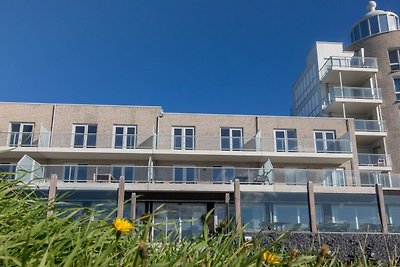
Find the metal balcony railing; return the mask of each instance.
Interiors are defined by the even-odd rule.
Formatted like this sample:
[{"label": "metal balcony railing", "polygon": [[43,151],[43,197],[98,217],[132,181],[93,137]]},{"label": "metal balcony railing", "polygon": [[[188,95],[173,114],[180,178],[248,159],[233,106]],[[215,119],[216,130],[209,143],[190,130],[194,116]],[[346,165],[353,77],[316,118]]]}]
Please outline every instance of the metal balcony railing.
[{"label": "metal balcony railing", "polygon": [[354,122],[355,127],[355,131],[364,132],[386,132],[386,122],[383,120],[365,120],[355,119]]},{"label": "metal balcony railing", "polygon": [[390,167],[391,165],[391,159],[390,154],[366,154],[360,153],[358,154],[359,166],[373,166],[386,167]]},{"label": "metal balcony railing", "polygon": [[336,98],[356,99],[360,99],[381,100],[382,98],[381,89],[379,88],[373,88],[351,87],[334,87],[329,89],[327,97],[328,103],[334,102]]},{"label": "metal balcony railing", "polygon": [[372,57],[346,57],[330,56],[326,61],[320,70],[320,75],[321,79],[326,75],[328,71],[332,69],[333,67],[352,68],[378,68],[377,59],[378,58]]},{"label": "metal balcony railing", "polygon": [[161,136],[153,135],[149,136],[133,135],[128,136],[105,134],[76,135],[72,134],[40,134],[32,133],[29,137],[31,142],[22,144],[17,142],[10,144],[10,133],[0,133],[0,142],[6,146],[11,147],[25,146],[30,147],[72,148],[80,149],[83,148],[93,149],[98,148],[105,148],[129,151],[137,149],[168,150],[179,151],[212,151],[255,152],[296,152],[319,153],[351,153],[351,143],[350,139],[309,139],[287,138],[270,138],[248,137],[209,137],[187,136]]}]

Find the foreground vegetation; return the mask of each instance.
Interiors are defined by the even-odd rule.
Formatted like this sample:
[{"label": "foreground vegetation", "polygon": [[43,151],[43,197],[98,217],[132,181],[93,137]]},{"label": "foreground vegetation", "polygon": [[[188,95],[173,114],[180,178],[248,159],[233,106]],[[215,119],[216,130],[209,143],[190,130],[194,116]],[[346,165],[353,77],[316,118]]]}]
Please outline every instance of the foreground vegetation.
[{"label": "foreground vegetation", "polygon": [[219,233],[210,234],[206,222],[204,226],[204,232],[200,237],[193,239],[173,239],[166,237],[151,242],[151,227],[163,227],[152,223],[152,215],[148,215],[133,222],[121,219],[113,220],[114,212],[100,219],[92,219],[100,216],[98,210],[75,207],[66,207],[65,203],[55,202],[49,204],[45,196],[40,197],[26,186],[18,185],[16,181],[2,181],[0,183],[0,266],[203,266],[343,266],[373,266],[364,258],[356,259],[351,263],[346,264],[339,261],[326,245],[322,246],[319,252],[300,252],[293,248],[289,251],[283,251],[279,243],[285,238],[284,234],[272,244],[263,244],[255,238],[249,242],[244,240],[242,230],[235,230],[221,229]]}]

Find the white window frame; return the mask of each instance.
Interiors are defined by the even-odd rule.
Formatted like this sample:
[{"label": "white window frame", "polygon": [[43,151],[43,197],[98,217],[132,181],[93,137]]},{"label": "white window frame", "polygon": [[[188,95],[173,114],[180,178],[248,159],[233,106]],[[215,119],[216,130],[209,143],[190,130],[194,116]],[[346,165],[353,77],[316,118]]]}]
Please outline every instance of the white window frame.
[{"label": "white window frame", "polygon": [[[173,168],[173,182],[180,183],[196,183],[198,179],[197,174],[196,168],[195,166],[187,165],[174,165]],[[176,178],[176,169],[179,168],[183,169],[182,177],[182,181],[177,181]],[[189,169],[193,169],[194,171],[194,175],[193,180],[188,181],[187,178],[188,178],[187,171]]]},{"label": "white window frame", "polygon": [[[297,130],[295,129],[274,129],[274,141],[275,151],[278,152],[296,152],[297,150],[297,146],[296,149],[289,149],[289,140],[295,139],[297,143]],[[277,142],[277,140],[282,140],[284,143],[284,149],[278,151]],[[288,131],[292,131],[296,132],[296,138],[288,138]],[[276,134],[279,132],[283,132],[284,136],[283,138],[278,138]]]},{"label": "white window frame", "polygon": [[[10,122],[9,127],[9,129],[8,146],[12,147],[19,146],[24,146],[28,147],[32,146],[33,140],[33,136],[35,125],[34,123],[16,122]],[[13,132],[12,129],[13,124],[19,124],[19,131],[17,132]],[[26,141],[24,135],[26,135],[27,134],[31,135],[29,137],[30,141],[29,144],[23,144],[23,141]],[[26,126],[32,126],[32,131],[30,132],[24,132],[24,127]],[[15,134],[18,134],[18,137],[16,141]]]},{"label": "white window frame", "polygon": [[[244,137],[243,132],[243,128],[231,127],[221,127],[220,130],[220,149],[223,151],[241,151],[243,148],[243,139]],[[225,138],[229,138],[229,148],[222,147],[222,139]],[[234,138],[240,138],[240,146],[239,148],[235,148],[233,144],[234,144]],[[222,136],[222,130],[224,130],[227,129],[229,130],[229,136]],[[240,137],[234,137],[233,135],[233,131],[240,131]]]},{"label": "white window frame", "polygon": [[[76,148],[92,148],[96,148],[97,144],[97,124],[73,124],[72,129],[72,133],[71,143],[71,147]],[[88,139],[88,134],[89,136],[88,130],[89,126],[96,126],[96,134],[95,132],[96,138],[96,143],[94,146],[90,146],[88,147],[87,143]],[[75,144],[76,131],[76,127],[84,127],[84,133],[79,133],[77,134],[83,135],[83,142],[82,147],[78,146],[76,147]]]},{"label": "white window frame", "polygon": [[[112,165],[111,171],[111,175],[113,175],[114,172],[114,168],[121,168],[121,177],[122,175],[125,179],[125,181],[130,181],[134,182],[135,180],[135,165],[129,164],[115,164],[117,165]],[[132,168],[132,178],[131,180],[127,178],[125,174],[126,172],[126,168]],[[117,181],[118,179],[119,181],[120,177],[115,177],[113,176],[113,179]]]},{"label": "white window frame", "polygon": [[[113,131],[112,144],[112,148],[119,149],[135,149],[137,146],[137,126],[135,125],[113,125]],[[132,135],[133,134],[128,134],[128,129],[134,129],[135,131],[135,133],[133,135],[133,147],[132,145],[128,146],[128,137]],[[116,147],[115,140],[117,136],[118,135],[122,135],[122,147]],[[123,133],[121,134],[117,134],[116,131],[117,128],[123,128]]]},{"label": "white window frame", "polygon": [[[232,182],[236,174],[236,171],[234,166],[228,166],[216,165],[212,167],[212,183],[230,183]],[[214,175],[214,170],[215,170],[217,169],[221,170],[221,181],[216,181]],[[233,172],[233,177],[231,177],[232,180],[227,180],[226,170],[232,170]]]},{"label": "white window frame", "polygon": [[[314,148],[316,153],[322,153],[331,152],[333,151],[328,151],[328,141],[336,141],[336,134],[334,130],[314,130],[313,134],[314,136]],[[318,151],[317,145],[317,141],[322,141],[323,143],[323,149],[322,151]],[[322,139],[317,139],[316,136],[317,133],[321,133],[323,137]],[[328,139],[326,138],[327,134],[333,134],[333,139]]]},{"label": "white window frame", "polygon": [[[176,126],[172,127],[172,135],[171,148],[174,150],[195,150],[195,127],[189,126]],[[181,141],[180,148],[175,145],[175,138],[178,137],[178,135],[175,135],[175,130],[177,129],[181,130],[181,133],[183,134],[179,135],[180,139],[181,137]],[[190,138],[191,136],[192,142],[192,147],[188,147],[186,143],[186,138]],[[186,130],[191,130],[193,131],[193,135],[192,136],[188,135],[186,135]]]},{"label": "white window frame", "polygon": [[[89,166],[88,164],[74,163],[65,163],[63,169],[63,182],[85,182],[89,181],[90,178],[88,176]],[[79,167],[85,167],[86,169],[86,180],[78,180],[78,177]],[[71,176],[72,173],[70,169],[68,177],[65,177],[66,168],[72,168],[70,167],[74,167],[75,169],[73,175]]]}]

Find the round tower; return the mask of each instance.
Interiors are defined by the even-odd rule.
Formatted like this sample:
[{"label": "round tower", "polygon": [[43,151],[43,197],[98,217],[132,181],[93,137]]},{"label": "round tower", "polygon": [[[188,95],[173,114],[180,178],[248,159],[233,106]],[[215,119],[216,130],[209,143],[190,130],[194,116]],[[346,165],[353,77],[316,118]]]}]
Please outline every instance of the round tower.
[{"label": "round tower", "polygon": [[362,19],[357,22],[353,27],[351,31],[351,44],[345,49],[351,51],[357,51],[359,56],[368,57],[376,57],[378,62],[377,86],[382,89],[382,101],[381,110],[382,118],[386,121],[387,129],[387,136],[385,140],[388,155],[391,154],[392,162],[392,172],[396,173],[400,173],[400,31],[399,18],[395,13],[376,9],[377,5],[375,1],[370,1],[367,6],[367,12]]}]

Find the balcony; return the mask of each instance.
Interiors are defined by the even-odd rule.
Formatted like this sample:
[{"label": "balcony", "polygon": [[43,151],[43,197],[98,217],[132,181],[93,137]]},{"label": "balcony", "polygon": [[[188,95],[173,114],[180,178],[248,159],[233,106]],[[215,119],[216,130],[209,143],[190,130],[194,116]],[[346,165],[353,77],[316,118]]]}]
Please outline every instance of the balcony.
[{"label": "balcony", "polygon": [[383,120],[366,120],[354,119],[355,134],[357,139],[357,144],[370,144],[377,141],[378,140],[383,137],[387,136],[386,127],[386,122]]},{"label": "balcony", "polygon": [[389,154],[367,154],[359,153],[358,156],[360,170],[387,170],[391,170],[392,163],[391,162],[391,158]]},{"label": "balcony", "polygon": [[349,86],[356,86],[362,84],[366,81],[376,73],[378,72],[377,58],[367,57],[339,57],[333,56],[328,58],[320,70],[320,78],[322,83],[339,84],[342,82]]},{"label": "balcony", "polygon": [[354,120],[355,130],[357,132],[386,132],[386,122],[383,120],[364,120],[356,119]]},{"label": "balcony", "polygon": [[30,177],[24,181],[35,180],[39,182],[44,182],[54,175],[57,175],[59,186],[84,187],[96,185],[117,184],[121,176],[123,176],[127,184],[152,184],[184,184],[188,185],[199,184],[232,184],[237,178],[242,184],[263,185],[271,185],[275,184],[290,185],[305,185],[310,181],[317,185],[326,186],[347,186],[347,180],[353,181],[353,173],[338,169],[308,169],[274,168],[270,169],[260,168],[213,167],[179,166],[145,166],[111,165],[86,165],[82,164],[58,165],[37,165],[29,166],[25,165],[16,167],[17,171],[16,177]]},{"label": "balcony", "polygon": [[378,105],[382,103],[381,89],[379,88],[348,87],[334,87],[329,89],[328,93],[322,100],[324,112],[335,113],[343,113],[343,104],[345,104],[346,113],[356,114],[361,113],[365,113],[373,109]]},{"label": "balcony", "polygon": [[[89,154],[92,159],[137,160],[148,160],[150,155],[155,160],[179,160],[186,161],[195,160],[206,161],[225,160],[243,162],[264,162],[270,159],[277,162],[308,163],[311,157],[317,163],[327,162],[332,163],[342,163],[352,158],[351,141],[347,139],[323,140],[288,138],[281,139],[254,137],[209,137],[187,136],[160,136],[152,135],[148,136],[134,135],[124,137],[108,134],[93,134],[89,137],[79,136],[79,141],[73,134],[31,134],[32,143],[25,146],[14,146],[12,153],[16,159],[28,153],[35,158],[83,159],[87,159]],[[4,149],[9,148],[9,133],[0,133],[0,141],[5,145]],[[47,140],[47,142],[40,141]]]}]

